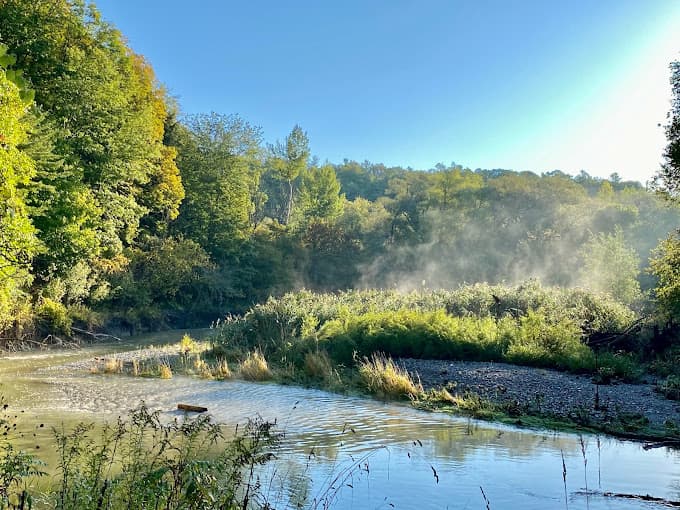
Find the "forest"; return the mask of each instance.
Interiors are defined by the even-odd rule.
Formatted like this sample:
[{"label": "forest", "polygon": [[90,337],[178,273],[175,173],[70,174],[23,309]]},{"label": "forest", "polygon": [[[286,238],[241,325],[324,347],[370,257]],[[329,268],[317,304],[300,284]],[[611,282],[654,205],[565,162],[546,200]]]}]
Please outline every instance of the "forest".
[{"label": "forest", "polygon": [[585,289],[622,303],[669,332],[679,311],[680,245],[674,232],[680,223],[677,201],[680,67],[673,63],[674,107],[668,127],[666,162],[655,183],[624,182],[615,172],[605,179],[591,176],[585,170],[573,177],[558,170],[541,174],[500,169],[471,169],[455,163],[440,163],[429,169],[391,167],[366,161],[321,162],[313,156],[313,142],[302,127],[296,124],[284,140],[268,142],[260,128],[235,114],[212,113],[187,115],[156,79],[151,64],[131,49],[120,32],[83,1],[29,2],[25,0],[0,1],[0,142],[2,207],[0,213],[0,337],[5,345],[78,336],[78,332],[109,331],[119,334],[207,325],[230,314],[237,314],[270,297],[301,289],[322,292],[377,288],[401,291],[456,288],[463,284],[515,285],[532,280],[543,285]]},{"label": "forest", "polygon": [[[83,347],[0,356],[0,508],[274,508],[324,508],[341,505],[340,490],[351,495],[351,505],[390,493],[394,481],[403,508],[418,506],[423,493],[438,504],[483,502],[493,508],[541,508],[623,498],[677,505],[677,455],[659,450],[680,446],[680,86],[680,61],[670,62],[672,101],[664,129],[667,143],[652,181],[624,181],[613,168],[608,178],[554,171],[539,173],[499,168],[473,168],[451,161],[423,169],[352,160],[322,161],[314,155],[314,139],[293,120],[284,139],[274,140],[255,123],[233,112],[187,113],[157,78],[150,62],[131,48],[124,35],[85,0],[0,0],[0,352],[47,347]],[[599,433],[656,443],[615,443]],[[369,394],[383,400],[407,400],[411,407],[361,398]],[[396,506],[386,496],[369,508]],[[207,411],[211,412],[189,420],[186,412]],[[599,490],[592,488],[596,461]]]}]

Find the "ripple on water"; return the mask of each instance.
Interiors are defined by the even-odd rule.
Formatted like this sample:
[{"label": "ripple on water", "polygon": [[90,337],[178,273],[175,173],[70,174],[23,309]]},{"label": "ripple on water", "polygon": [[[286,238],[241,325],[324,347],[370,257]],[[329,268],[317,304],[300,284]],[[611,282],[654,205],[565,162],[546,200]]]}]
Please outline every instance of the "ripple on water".
[{"label": "ripple on water", "polygon": [[570,509],[650,508],[635,502],[614,501],[595,495],[587,501],[579,492],[584,486],[584,470],[590,489],[598,489],[598,477],[604,490],[652,495],[679,500],[680,461],[677,454],[661,449],[644,452],[638,444],[607,439],[601,439],[599,453],[595,436],[586,436],[588,465],[585,472],[578,437],[572,434],[527,431],[482,423],[440,414],[421,412],[405,406],[287,386],[239,381],[218,382],[180,377],[164,380],[86,374],[81,371],[42,371],[12,379],[23,405],[44,416],[109,417],[124,413],[142,400],[172,416],[176,416],[176,405],[181,402],[207,406],[216,420],[234,426],[257,414],[268,420],[276,420],[286,437],[276,473],[307,480],[311,476],[310,493],[318,494],[328,490],[327,482],[353,462],[361,460],[368,470],[356,473],[343,484],[342,496],[334,508],[385,508],[390,502],[401,508],[484,508],[479,486],[484,488],[493,508],[564,508],[561,454],[565,456]]}]

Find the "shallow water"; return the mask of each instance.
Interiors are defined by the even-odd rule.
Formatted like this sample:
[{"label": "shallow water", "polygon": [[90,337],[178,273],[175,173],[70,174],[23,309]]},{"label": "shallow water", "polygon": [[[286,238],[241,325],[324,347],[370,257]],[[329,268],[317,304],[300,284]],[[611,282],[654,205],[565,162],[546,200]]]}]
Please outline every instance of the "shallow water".
[{"label": "shallow water", "polygon": [[[144,400],[151,408],[160,409],[169,416],[177,415],[176,404],[181,402],[207,406],[216,420],[234,426],[257,414],[268,420],[276,420],[285,437],[278,459],[263,474],[277,508],[295,504],[276,486],[293,484],[295,494],[308,493],[307,507],[313,499],[338,493],[332,508],[372,509],[377,508],[487,508],[480,487],[488,499],[491,510],[519,508],[529,509],[566,508],[562,475],[562,452],[567,466],[567,503],[569,509],[612,509],[655,508],[654,504],[603,497],[605,491],[650,495],[680,501],[680,456],[670,449],[643,450],[640,444],[600,436],[584,435],[587,464],[585,468],[579,435],[525,430],[415,410],[411,407],[293,387],[235,381],[219,382],[181,377],[165,380],[98,375],[59,366],[104,351],[102,347],[79,351],[21,354],[0,359],[0,390],[11,403],[11,409],[22,409],[20,419],[26,432],[20,444],[27,448],[50,445],[50,426],[70,426],[81,420],[94,421],[112,420]],[[592,494],[584,495],[586,483]]]}]

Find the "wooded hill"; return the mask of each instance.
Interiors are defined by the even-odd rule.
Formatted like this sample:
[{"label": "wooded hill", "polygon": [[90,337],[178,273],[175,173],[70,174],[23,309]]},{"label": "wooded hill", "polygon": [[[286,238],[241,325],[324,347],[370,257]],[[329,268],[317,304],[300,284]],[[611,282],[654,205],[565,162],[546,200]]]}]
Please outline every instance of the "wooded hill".
[{"label": "wooded hill", "polygon": [[[186,116],[156,80],[151,64],[127,46],[123,36],[82,0],[0,0],[0,212],[0,335],[6,342],[48,335],[69,336],[73,325],[84,329],[109,328],[128,332],[204,324],[291,289],[331,290],[368,287],[399,288],[453,288],[464,282],[514,283],[537,277],[546,285],[588,287],[641,310],[652,306],[656,279],[648,270],[658,243],[680,224],[680,209],[635,182],[622,182],[615,173],[608,179],[593,178],[585,172],[573,177],[556,170],[546,174],[465,168],[454,163],[421,170],[364,162],[320,163],[313,154],[306,132],[296,125],[285,140],[267,144],[260,129],[236,115],[209,114]],[[656,271],[667,289],[676,282],[672,240],[657,255]]]}]

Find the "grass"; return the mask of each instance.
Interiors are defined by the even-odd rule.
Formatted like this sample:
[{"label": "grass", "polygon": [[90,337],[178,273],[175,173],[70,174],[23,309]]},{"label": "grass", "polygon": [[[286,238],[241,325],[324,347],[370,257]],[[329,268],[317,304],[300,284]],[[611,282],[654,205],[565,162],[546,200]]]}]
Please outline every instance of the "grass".
[{"label": "grass", "polygon": [[306,375],[314,379],[322,379],[320,380],[329,379],[333,374],[333,365],[328,355],[325,351],[318,351],[314,352],[309,352],[305,355],[304,362],[304,371]]},{"label": "grass", "polygon": [[413,398],[423,393],[423,388],[419,381],[415,381],[411,375],[404,369],[396,365],[392,359],[380,354],[374,354],[369,358],[365,358],[358,362],[358,371],[362,382],[369,392],[382,396],[397,398]]},{"label": "grass", "polygon": [[268,498],[275,495],[257,478],[256,467],[265,464],[274,457],[271,452],[279,443],[281,435],[274,430],[273,424],[260,419],[251,420],[227,441],[221,427],[204,414],[194,419],[176,419],[169,422],[157,411],[151,411],[142,404],[125,418],[99,428],[87,423],[80,423],[70,430],[54,429],[58,463],[51,467],[55,474],[46,487],[36,488],[35,477],[48,477],[43,471],[44,463],[36,456],[15,449],[6,437],[0,443],[0,508],[57,508],[62,510],[154,508],[175,509],[271,508]]},{"label": "grass", "polygon": [[255,350],[255,351],[248,353],[247,357],[239,364],[239,374],[243,379],[253,381],[263,381],[272,379],[273,375],[264,356],[259,350]]},{"label": "grass", "polygon": [[169,364],[163,362],[158,365],[158,375],[160,379],[171,379],[173,375],[172,369],[171,368]]},{"label": "grass", "polygon": [[215,379],[222,380],[230,379],[234,376],[230,369],[227,361],[223,359],[217,361],[215,365],[212,369],[212,374]]}]

